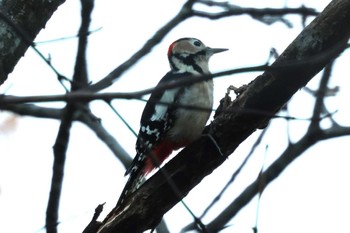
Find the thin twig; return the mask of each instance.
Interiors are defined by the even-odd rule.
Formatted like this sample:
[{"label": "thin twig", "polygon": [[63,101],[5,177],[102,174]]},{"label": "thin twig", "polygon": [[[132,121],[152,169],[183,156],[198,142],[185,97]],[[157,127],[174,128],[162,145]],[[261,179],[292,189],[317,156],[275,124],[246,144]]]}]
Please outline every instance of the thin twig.
[{"label": "thin twig", "polygon": [[103,28],[101,27],[98,28],[93,30],[88,31],[88,33],[84,34],[77,33],[79,34],[72,36],[67,36],[59,38],[51,39],[43,41],[36,41],[34,42],[35,46],[39,46],[43,44],[52,43],[54,43],[66,40],[74,39],[82,35],[87,36],[88,36],[101,30]]}]

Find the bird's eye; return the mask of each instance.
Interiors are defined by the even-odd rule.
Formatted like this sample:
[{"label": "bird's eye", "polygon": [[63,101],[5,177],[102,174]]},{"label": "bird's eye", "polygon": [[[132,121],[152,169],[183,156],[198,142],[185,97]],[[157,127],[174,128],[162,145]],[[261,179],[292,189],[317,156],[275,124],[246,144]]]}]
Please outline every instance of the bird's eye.
[{"label": "bird's eye", "polygon": [[197,41],[194,42],[194,45],[198,47],[201,46],[201,42],[197,40]]}]

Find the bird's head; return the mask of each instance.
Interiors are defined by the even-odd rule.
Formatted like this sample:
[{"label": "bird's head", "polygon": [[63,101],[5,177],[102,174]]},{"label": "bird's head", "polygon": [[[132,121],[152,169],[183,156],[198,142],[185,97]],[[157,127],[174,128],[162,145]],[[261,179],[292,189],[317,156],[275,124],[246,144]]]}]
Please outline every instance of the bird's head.
[{"label": "bird's head", "polygon": [[228,49],[217,48],[213,48],[207,47],[204,43],[199,40],[195,38],[181,38],[172,43],[169,47],[168,53],[168,57],[171,69],[175,71],[182,72],[200,73],[201,74],[205,73],[209,73],[208,63],[210,58],[213,54],[222,52],[228,50]]}]

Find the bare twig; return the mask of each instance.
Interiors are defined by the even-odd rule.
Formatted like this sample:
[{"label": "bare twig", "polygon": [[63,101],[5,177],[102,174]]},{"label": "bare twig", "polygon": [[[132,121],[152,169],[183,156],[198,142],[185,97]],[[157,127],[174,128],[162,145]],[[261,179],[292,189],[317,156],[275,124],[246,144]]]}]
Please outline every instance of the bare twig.
[{"label": "bare twig", "polygon": [[78,39],[81,35],[84,36],[84,35],[88,36],[101,30],[103,28],[101,27],[98,28],[93,30],[91,30],[87,33],[86,34],[82,34],[78,33],[77,35],[69,36],[67,36],[59,38],[51,39],[43,41],[36,41],[33,43],[37,46],[41,45],[42,44],[53,43],[62,41],[67,40],[74,39],[78,37]]},{"label": "bare twig", "polygon": [[103,207],[105,203],[101,204],[100,204],[96,207],[95,212],[91,221],[88,225],[84,230],[83,233],[92,233],[96,232],[96,231],[101,223],[98,221],[97,220],[103,210]]},{"label": "bare twig", "polygon": [[[251,16],[255,18],[260,18],[264,16],[282,16],[288,14],[296,14],[304,16],[304,15],[309,16],[317,16],[319,13],[315,11],[315,9],[303,7],[297,8],[283,8],[279,9],[269,8],[260,9],[256,8],[245,8],[233,5],[229,5],[225,4],[225,11],[217,13],[211,13],[199,11],[193,11],[193,15],[196,16],[208,18],[213,19],[219,19],[224,17],[233,16],[244,15],[246,14]],[[220,2],[219,4],[215,4],[215,6],[220,5],[221,5]],[[203,3],[208,1],[199,1]]]}]

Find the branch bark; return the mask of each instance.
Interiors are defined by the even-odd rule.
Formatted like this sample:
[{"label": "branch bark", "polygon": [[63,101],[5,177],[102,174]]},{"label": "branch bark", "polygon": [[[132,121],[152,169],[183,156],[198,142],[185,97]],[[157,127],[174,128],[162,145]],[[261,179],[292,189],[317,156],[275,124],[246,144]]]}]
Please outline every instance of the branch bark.
[{"label": "branch bark", "polygon": [[[238,145],[242,142],[258,128],[266,123],[291,97],[344,49],[350,36],[350,28],[348,24],[350,20],[350,0],[334,0],[328,6],[291,44],[276,61],[270,69],[255,79],[241,95],[227,106],[215,119],[207,129],[210,134],[215,138],[224,155],[223,157],[209,138],[204,136],[180,152],[177,156],[164,166],[165,169],[184,196],[206,176],[224,162],[227,156],[234,152]],[[154,176],[149,179],[143,186],[126,200],[123,206],[113,210],[105,219],[97,232],[103,233],[118,232],[142,232],[155,226],[166,212],[174,206],[179,200],[172,190],[161,172],[157,172]],[[259,111],[267,114],[258,114]],[[237,112],[237,108],[242,110]],[[252,113],[252,109],[257,110]]]},{"label": "branch bark", "polygon": [[25,1],[21,0],[5,0],[0,2],[0,85],[6,81],[8,74],[12,72],[15,66],[19,60],[24,54],[30,45],[33,45],[33,41],[36,36],[50,18],[57,8],[60,5],[66,1],[64,0],[42,0],[44,1],[29,0]]}]

